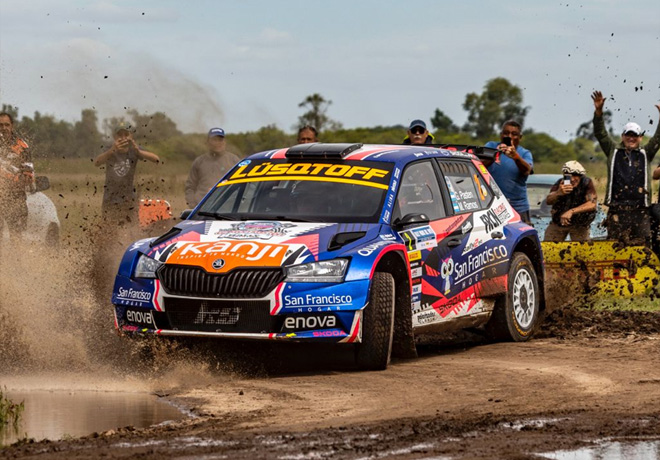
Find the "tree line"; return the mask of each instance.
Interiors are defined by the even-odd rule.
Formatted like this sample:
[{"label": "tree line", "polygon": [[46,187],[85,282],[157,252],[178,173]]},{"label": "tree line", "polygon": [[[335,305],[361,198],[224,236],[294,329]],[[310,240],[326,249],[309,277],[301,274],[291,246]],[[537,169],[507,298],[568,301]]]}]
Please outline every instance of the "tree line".
[{"label": "tree line", "polygon": [[[100,123],[95,109],[82,109],[80,120],[72,123],[36,111],[33,117],[25,116],[19,117],[19,108],[8,104],[2,104],[2,111],[13,115],[17,132],[31,144],[34,158],[92,158],[111,146],[111,128],[121,121],[128,121],[135,128],[135,137],[141,145],[167,159],[192,159],[206,150],[206,133],[181,133],[174,121],[163,112],[141,113],[137,109],[128,110],[125,116],[106,118]],[[466,122],[460,128],[439,107],[428,117],[437,143],[447,143],[481,145],[490,140],[498,139],[499,128],[505,120],[515,119],[524,126],[522,145],[532,151],[536,162],[560,163],[573,159],[586,163],[605,160],[596,142],[590,120],[586,120],[576,131],[574,139],[564,143],[547,134],[525,126],[525,119],[532,107],[524,106],[522,89],[504,78],[498,77],[486,82],[481,93],[472,92],[465,96],[463,108],[467,113]],[[333,102],[314,92],[297,105],[304,110],[293,127],[295,132],[300,126],[311,125],[318,129],[320,140],[324,142],[350,142],[400,144],[405,136],[407,125],[344,128],[341,122],[330,118],[327,111]],[[255,131],[227,134],[229,149],[242,156],[256,152],[295,144],[296,133],[287,132],[274,125],[267,125]],[[605,114],[606,125],[611,132],[611,112]]]}]

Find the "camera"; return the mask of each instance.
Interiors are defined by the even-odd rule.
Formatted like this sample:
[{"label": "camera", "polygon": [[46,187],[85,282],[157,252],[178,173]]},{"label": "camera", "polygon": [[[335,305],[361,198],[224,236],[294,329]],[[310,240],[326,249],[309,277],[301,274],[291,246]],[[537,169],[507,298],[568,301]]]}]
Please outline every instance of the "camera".
[{"label": "camera", "polygon": [[502,143],[506,145],[506,146],[510,146],[512,145],[512,141],[511,137],[502,137]]},{"label": "camera", "polygon": [[564,177],[564,185],[570,185],[571,183],[571,177],[573,177],[569,174],[564,174],[563,179]]}]

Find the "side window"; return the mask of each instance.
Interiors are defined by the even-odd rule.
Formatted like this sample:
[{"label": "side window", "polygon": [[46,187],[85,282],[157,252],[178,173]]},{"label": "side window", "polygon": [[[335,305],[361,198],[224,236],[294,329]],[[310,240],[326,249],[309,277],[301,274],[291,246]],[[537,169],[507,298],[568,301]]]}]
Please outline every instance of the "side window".
[{"label": "side window", "polygon": [[453,210],[457,214],[468,212],[472,212],[487,208],[492,200],[492,193],[486,184],[483,178],[476,170],[473,165],[466,162],[440,161],[440,168],[443,173],[449,194]]},{"label": "side window", "polygon": [[393,221],[406,215],[412,213],[418,214],[422,213],[427,215],[430,220],[436,220],[445,216],[443,201],[436,174],[433,165],[429,160],[410,164],[404,171],[401,180],[393,214]]}]

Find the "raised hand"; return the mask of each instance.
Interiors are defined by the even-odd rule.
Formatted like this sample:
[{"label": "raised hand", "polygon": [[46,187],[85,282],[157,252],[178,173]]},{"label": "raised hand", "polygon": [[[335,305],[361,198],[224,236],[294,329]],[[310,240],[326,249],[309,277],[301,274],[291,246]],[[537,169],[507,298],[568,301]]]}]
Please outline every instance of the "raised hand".
[{"label": "raised hand", "polygon": [[603,111],[603,109],[606,98],[604,98],[601,91],[596,90],[592,93],[591,97],[593,101],[595,109],[595,113],[600,116],[602,115]]}]

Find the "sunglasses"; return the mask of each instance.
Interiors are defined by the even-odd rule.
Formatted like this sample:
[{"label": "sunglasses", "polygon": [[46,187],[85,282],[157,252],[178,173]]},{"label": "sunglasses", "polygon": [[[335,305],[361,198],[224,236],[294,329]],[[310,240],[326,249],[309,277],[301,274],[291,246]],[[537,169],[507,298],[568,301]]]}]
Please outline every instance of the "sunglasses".
[{"label": "sunglasses", "polygon": [[631,131],[629,131],[623,134],[626,136],[631,137],[641,137],[641,135],[639,135],[635,132]]},{"label": "sunglasses", "polygon": [[424,128],[418,127],[414,127],[416,128],[411,129],[411,133],[414,134],[422,134],[426,131]]}]

